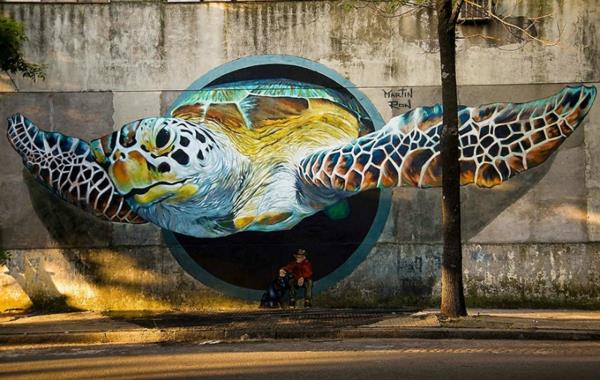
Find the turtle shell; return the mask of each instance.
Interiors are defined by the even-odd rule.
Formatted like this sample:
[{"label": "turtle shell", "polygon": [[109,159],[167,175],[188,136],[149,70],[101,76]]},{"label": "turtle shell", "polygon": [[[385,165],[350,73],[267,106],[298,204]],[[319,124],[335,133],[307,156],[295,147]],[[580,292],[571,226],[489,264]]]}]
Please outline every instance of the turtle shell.
[{"label": "turtle shell", "polygon": [[193,92],[172,107],[171,116],[203,124],[207,127],[225,133],[239,151],[252,159],[267,156],[272,159],[275,155],[286,161],[292,153],[306,154],[311,151],[349,142],[362,135],[373,131],[373,125],[365,111],[354,98],[334,89],[287,79],[266,79],[262,80],[242,81],[209,86]]}]

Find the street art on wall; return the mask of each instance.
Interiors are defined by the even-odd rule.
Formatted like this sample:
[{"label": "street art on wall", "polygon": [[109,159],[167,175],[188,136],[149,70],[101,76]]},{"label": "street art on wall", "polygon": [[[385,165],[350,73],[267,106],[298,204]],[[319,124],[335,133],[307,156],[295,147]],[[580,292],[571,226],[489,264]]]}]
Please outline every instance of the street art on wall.
[{"label": "street art on wall", "polygon": [[[298,248],[308,249],[313,267],[316,293],[347,275],[372,249],[387,219],[391,195],[385,189],[401,186],[426,188],[440,186],[441,173],[439,143],[442,126],[442,106],[415,108],[384,123],[370,101],[342,76],[315,63],[295,57],[262,56],[233,61],[206,74],[175,100],[163,116],[133,121],[113,133],[90,142],[39,129],[28,119],[18,113],[9,118],[8,138],[33,177],[63,199],[106,220],[127,223],[153,223],[163,227],[167,244],[181,265],[201,282],[235,296],[255,299],[274,274]],[[473,183],[481,187],[494,187],[516,174],[543,163],[582,122],[595,100],[595,87],[567,87],[554,96],[521,104],[505,103],[460,108],[461,180],[463,185]],[[389,93],[394,102],[408,94]]]},{"label": "street art on wall", "polygon": [[[306,217],[367,189],[400,186],[432,187],[442,185],[439,144],[442,127],[442,106],[420,107],[392,119],[381,129],[359,137],[361,129],[372,128],[357,104],[335,90],[282,79],[244,81],[213,87],[191,94],[172,111],[171,117],[148,118],[131,122],[112,134],[89,143],[59,133],[42,131],[23,115],[16,114],[9,118],[8,138],[36,179],[64,199],[111,221],[134,223],[151,222],[171,231],[198,237],[220,237],[243,231],[273,231],[291,228]],[[581,123],[592,105],[596,92],[595,87],[578,86],[565,88],[554,96],[521,104],[506,103],[460,108],[461,183],[487,187],[496,186],[516,174],[541,164]]]}]

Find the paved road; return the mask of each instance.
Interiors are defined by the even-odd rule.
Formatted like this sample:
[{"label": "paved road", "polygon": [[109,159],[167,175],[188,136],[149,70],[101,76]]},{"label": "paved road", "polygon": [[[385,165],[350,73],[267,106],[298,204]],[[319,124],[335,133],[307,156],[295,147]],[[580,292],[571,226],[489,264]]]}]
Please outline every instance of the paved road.
[{"label": "paved road", "polygon": [[156,345],[109,345],[60,348],[0,348],[0,378],[21,379],[39,379],[43,378],[62,379],[100,378],[120,379],[137,377],[150,379],[179,378],[248,379],[317,379],[324,380],[345,379],[473,379],[600,379],[600,342],[428,340],[363,340],[337,341],[302,341],[255,343],[229,343],[205,342],[200,344]]}]

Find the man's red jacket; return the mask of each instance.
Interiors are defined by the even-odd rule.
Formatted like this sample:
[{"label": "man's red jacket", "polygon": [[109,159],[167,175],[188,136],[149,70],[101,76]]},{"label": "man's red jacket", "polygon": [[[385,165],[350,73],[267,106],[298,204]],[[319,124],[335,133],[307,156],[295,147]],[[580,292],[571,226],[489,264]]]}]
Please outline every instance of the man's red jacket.
[{"label": "man's red jacket", "polygon": [[313,274],[312,266],[310,262],[306,259],[299,263],[295,261],[291,262],[283,268],[286,272],[293,274],[296,279],[302,278],[307,279],[311,279]]}]

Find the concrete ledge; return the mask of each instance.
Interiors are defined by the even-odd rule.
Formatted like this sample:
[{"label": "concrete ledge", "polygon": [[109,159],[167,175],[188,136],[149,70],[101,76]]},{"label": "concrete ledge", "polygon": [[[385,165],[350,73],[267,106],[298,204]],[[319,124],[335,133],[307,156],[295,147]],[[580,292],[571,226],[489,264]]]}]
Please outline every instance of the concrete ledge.
[{"label": "concrete ledge", "polygon": [[85,331],[53,333],[0,334],[0,345],[4,346],[25,345],[32,345],[93,344],[135,344],[197,342],[215,340],[224,341],[290,339],[341,339],[374,338],[380,339],[391,338],[431,339],[497,339],[520,340],[581,340],[593,341],[600,340],[600,331],[526,329],[528,330],[512,329],[415,328],[352,328],[330,329],[284,329],[278,328],[254,330],[244,329],[226,329],[194,328],[140,329],[112,331]]},{"label": "concrete ledge", "polygon": [[419,339],[498,339],[521,340],[575,340],[600,341],[600,311],[564,310],[471,310],[475,315],[454,319],[443,319],[435,309],[414,313],[404,310],[299,309],[295,310],[269,310],[248,312],[198,313],[116,313],[84,312],[32,315],[8,315],[0,319],[0,350],[7,347],[31,345],[110,344],[139,344],[192,342],[266,340],[355,339],[366,338],[377,339],[396,338]]},{"label": "concrete ledge", "polygon": [[382,329],[364,328],[362,329],[354,329],[342,332],[342,338],[407,338],[430,339],[485,339],[534,340],[600,340],[600,331],[562,330],[552,330],[530,329],[525,330],[517,329],[469,329],[457,328],[453,329],[445,328],[399,329]]}]

